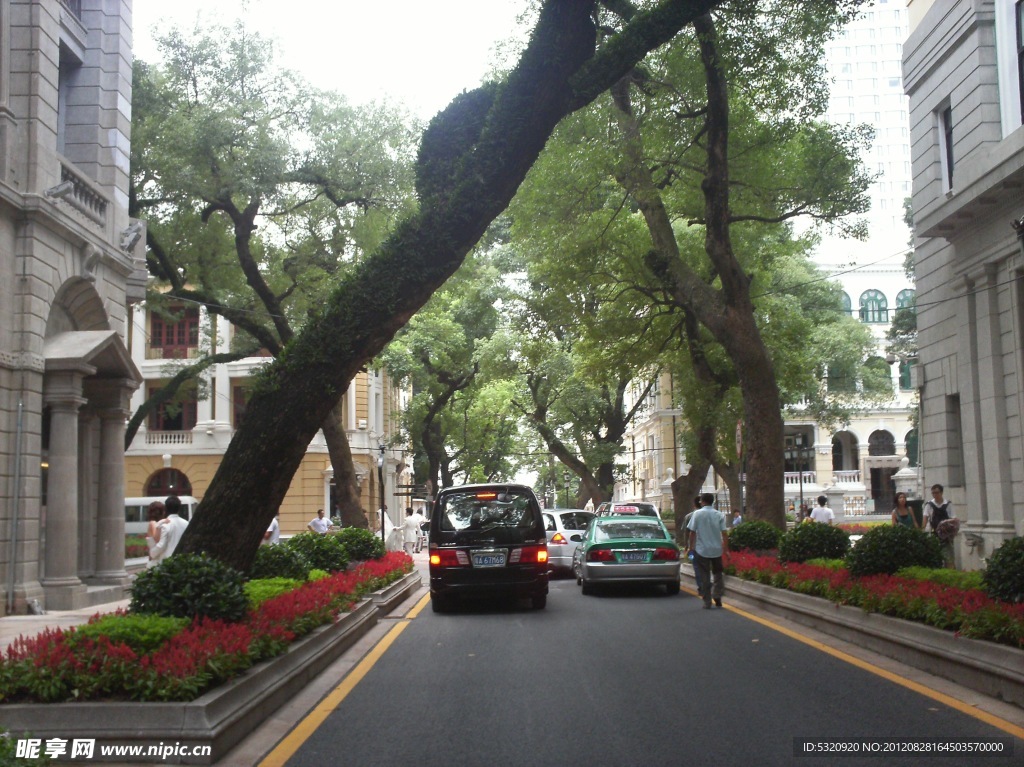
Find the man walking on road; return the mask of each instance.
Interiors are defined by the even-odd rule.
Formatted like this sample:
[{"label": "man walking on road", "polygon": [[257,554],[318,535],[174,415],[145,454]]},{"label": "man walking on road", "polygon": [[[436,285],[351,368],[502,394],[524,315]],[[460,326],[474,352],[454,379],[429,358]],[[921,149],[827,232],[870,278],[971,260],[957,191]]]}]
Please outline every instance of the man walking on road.
[{"label": "man walking on road", "polygon": [[723,514],[713,507],[715,496],[711,493],[704,493],[700,496],[703,506],[692,514],[687,525],[689,532],[688,549],[694,552],[694,566],[699,575],[697,579],[699,592],[704,602],[704,608],[709,609],[713,600],[717,607],[721,607],[724,588],[724,577],[722,559],[723,552],[727,549],[726,522]]}]

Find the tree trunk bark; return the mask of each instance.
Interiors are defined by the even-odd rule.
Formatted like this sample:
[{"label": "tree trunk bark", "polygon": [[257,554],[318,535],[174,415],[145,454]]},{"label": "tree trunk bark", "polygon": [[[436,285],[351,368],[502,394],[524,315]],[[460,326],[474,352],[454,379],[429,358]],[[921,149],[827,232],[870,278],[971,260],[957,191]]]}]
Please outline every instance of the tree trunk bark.
[{"label": "tree trunk bark", "polygon": [[343,525],[347,527],[368,528],[367,517],[362,507],[355,467],[350,446],[344,426],[346,420],[342,400],[339,400],[324,421],[322,426],[334,474],[335,493],[338,510]]},{"label": "tree trunk bark", "polygon": [[550,0],[544,4],[527,48],[500,88],[486,86],[456,98],[425,130],[416,172],[420,211],[402,223],[381,247],[344,276],[324,304],[258,379],[243,424],[230,444],[199,509],[186,530],[178,550],[184,553],[206,552],[243,571],[248,569],[265,531],[285,495],[308,444],[354,376],[454,272],[494,218],[505,209],[560,119],[592,100],[631,69],[650,50],[669,40],[681,27],[714,5],[714,0],[666,0],[651,11],[639,14],[614,41],[595,56],[596,32],[592,18],[594,0]]}]

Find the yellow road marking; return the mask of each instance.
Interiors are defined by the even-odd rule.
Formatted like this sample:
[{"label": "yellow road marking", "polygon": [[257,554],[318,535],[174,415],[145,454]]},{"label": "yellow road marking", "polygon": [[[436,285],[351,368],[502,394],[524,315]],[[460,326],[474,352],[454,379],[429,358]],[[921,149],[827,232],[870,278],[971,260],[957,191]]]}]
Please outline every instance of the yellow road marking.
[{"label": "yellow road marking", "polygon": [[[747,619],[762,625],[850,664],[902,686],[984,722],[1017,738],[1024,739],[1024,728],[971,706],[950,696],[898,675],[777,624],[730,605],[724,605],[724,609],[729,610]],[[685,587],[684,591],[695,596],[700,596],[695,592]]]},{"label": "yellow road marking", "polygon": [[293,730],[259,763],[259,767],[282,767],[310,736],[343,701],[382,656],[409,624],[429,602],[429,594],[426,594],[401,622],[397,623],[343,679],[336,688],[321,700]]}]

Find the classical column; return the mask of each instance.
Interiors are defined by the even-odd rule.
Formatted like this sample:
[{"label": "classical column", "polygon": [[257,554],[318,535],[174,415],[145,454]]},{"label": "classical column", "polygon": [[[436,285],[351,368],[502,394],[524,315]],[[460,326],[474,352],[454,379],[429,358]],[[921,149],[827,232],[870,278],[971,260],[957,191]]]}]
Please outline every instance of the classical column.
[{"label": "classical column", "polygon": [[45,387],[44,404],[50,408],[49,464],[45,529],[45,573],[41,583],[45,592],[47,609],[73,609],[84,606],[86,589],[78,577],[78,441],[79,409],[86,401],[81,395],[82,371],[62,371],[58,373],[48,373]]},{"label": "classical column", "polygon": [[124,450],[125,420],[128,414],[127,410],[120,408],[108,408],[99,411],[100,425],[99,492],[98,497],[96,527],[95,580],[106,583],[125,583],[128,576],[125,569]]}]

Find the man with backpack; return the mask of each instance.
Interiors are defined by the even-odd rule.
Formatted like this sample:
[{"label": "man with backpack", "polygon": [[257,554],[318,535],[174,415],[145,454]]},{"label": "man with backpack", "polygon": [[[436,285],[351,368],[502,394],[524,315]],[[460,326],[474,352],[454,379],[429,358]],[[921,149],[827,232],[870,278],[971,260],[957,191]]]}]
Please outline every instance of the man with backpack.
[{"label": "man with backpack", "polygon": [[954,518],[951,502],[944,500],[943,495],[944,489],[941,484],[934,484],[931,488],[932,498],[923,504],[923,514],[922,527],[930,529],[932,533],[937,534],[939,525],[945,520]]}]

